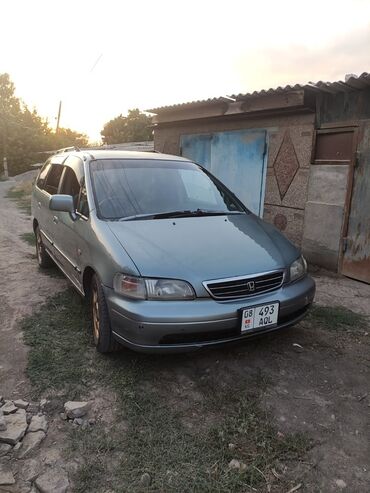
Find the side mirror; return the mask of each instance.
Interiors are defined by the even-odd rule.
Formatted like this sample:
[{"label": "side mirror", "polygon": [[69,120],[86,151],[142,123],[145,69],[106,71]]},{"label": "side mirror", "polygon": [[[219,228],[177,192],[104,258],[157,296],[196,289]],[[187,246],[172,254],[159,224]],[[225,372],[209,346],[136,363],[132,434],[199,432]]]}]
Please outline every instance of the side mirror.
[{"label": "side mirror", "polygon": [[52,196],[51,197],[49,203],[49,209],[51,210],[72,213],[70,214],[74,214],[75,211],[73,197],[70,195],[60,194],[56,194]]}]

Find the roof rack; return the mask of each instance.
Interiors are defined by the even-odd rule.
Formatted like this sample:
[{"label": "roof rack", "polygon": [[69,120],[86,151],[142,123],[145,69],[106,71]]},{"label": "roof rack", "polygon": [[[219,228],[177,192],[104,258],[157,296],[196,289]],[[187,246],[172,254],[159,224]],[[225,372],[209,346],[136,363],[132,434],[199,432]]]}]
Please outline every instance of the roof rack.
[{"label": "roof rack", "polygon": [[69,147],[58,149],[59,150],[55,151],[55,154],[59,154],[67,152],[78,151],[82,150],[80,148],[76,146],[71,146],[73,147]]}]

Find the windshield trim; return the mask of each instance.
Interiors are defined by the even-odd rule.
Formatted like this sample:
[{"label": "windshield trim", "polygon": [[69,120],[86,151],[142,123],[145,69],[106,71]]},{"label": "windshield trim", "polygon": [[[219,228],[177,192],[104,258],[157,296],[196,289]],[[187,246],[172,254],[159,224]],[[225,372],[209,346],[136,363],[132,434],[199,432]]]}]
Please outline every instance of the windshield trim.
[{"label": "windshield trim", "polygon": [[141,214],[119,218],[115,219],[122,222],[126,221],[145,220],[173,219],[176,219],[190,217],[203,217],[231,215],[237,215],[244,214],[244,211],[204,211],[198,210],[200,211],[183,210],[185,211],[172,211],[150,214]]}]

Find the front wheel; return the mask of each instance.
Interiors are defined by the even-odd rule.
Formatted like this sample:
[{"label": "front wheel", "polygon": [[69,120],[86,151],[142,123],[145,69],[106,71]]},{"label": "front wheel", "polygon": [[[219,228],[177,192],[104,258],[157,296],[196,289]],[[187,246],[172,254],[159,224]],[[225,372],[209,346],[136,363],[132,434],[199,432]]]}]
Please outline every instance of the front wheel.
[{"label": "front wheel", "polygon": [[48,254],[43,243],[41,234],[40,230],[38,226],[37,225],[35,229],[36,245],[36,254],[39,266],[42,268],[48,268],[52,266],[53,265],[53,261],[52,260]]},{"label": "front wheel", "polygon": [[113,338],[108,310],[103,289],[100,281],[96,274],[94,274],[91,283],[91,314],[92,328],[94,341],[97,351],[102,353],[106,353],[118,350],[120,347],[119,343]]}]

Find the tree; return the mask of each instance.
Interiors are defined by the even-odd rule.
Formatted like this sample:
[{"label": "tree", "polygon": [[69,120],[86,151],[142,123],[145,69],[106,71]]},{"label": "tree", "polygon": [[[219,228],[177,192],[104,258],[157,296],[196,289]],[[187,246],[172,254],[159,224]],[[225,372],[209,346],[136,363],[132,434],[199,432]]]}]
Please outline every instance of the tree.
[{"label": "tree", "polygon": [[7,157],[8,162],[9,172],[12,175],[28,170],[31,164],[43,161],[46,157],[41,153],[44,151],[49,151],[71,146],[86,146],[88,141],[87,136],[69,129],[60,129],[57,134],[50,129],[46,120],[42,119],[38,114],[36,110],[30,111],[27,107],[20,99],[15,96],[15,87],[8,74],[0,74],[0,171],[2,168],[3,156]]},{"label": "tree", "polygon": [[46,125],[37,114],[36,111],[31,112],[20,99],[15,96],[15,87],[8,74],[0,74],[0,156],[2,165],[3,157],[7,157],[10,174],[14,174],[28,168],[30,163],[38,161],[34,155],[36,150],[42,145],[42,141],[46,130]]},{"label": "tree", "polygon": [[101,132],[104,144],[116,144],[129,142],[146,141],[152,140],[152,130],[151,126],[152,122],[150,117],[143,113],[138,109],[133,109],[128,111],[128,115],[126,116],[120,115],[106,123]]},{"label": "tree", "polygon": [[88,137],[84,134],[74,131],[68,128],[59,128],[58,133],[51,132],[47,139],[48,143],[48,150],[55,150],[66,147],[70,147],[74,146],[79,147],[86,147],[88,144]]}]

